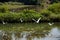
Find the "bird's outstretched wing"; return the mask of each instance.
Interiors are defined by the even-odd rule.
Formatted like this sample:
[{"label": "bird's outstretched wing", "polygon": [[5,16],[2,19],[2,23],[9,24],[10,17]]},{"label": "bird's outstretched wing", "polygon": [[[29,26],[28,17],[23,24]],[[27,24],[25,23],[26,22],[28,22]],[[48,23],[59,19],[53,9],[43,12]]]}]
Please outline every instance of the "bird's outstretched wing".
[{"label": "bird's outstretched wing", "polygon": [[42,19],[40,18],[42,17],[38,18],[38,20],[33,19],[31,19],[37,23],[40,23],[38,22]]},{"label": "bird's outstretched wing", "polygon": [[38,24],[41,19],[41,17],[37,19],[39,20],[36,21]]},{"label": "bird's outstretched wing", "polygon": [[35,18],[34,20],[33,18],[32,20],[36,22]]}]

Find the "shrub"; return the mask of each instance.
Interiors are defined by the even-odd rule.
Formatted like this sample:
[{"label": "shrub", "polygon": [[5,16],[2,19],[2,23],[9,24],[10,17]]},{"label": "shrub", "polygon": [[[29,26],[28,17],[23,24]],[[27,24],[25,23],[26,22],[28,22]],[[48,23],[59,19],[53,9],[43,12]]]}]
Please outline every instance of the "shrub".
[{"label": "shrub", "polygon": [[25,16],[25,19],[30,20],[34,19],[32,18],[37,19],[41,17],[40,13],[37,12],[33,10],[24,10],[23,12]]},{"label": "shrub", "polygon": [[60,15],[59,17],[60,13],[60,5],[59,7],[60,3],[55,3],[51,5],[48,7],[48,8],[41,11],[41,14],[43,18],[42,20],[52,21],[56,21],[55,20],[57,21],[60,20]]},{"label": "shrub", "polygon": [[14,13],[16,14],[10,13],[3,13],[5,14],[1,13],[0,14],[0,21],[19,21],[20,17],[20,14]]},{"label": "shrub", "polygon": [[48,9],[45,9],[41,11],[42,19],[42,20],[46,20],[49,21],[50,20],[50,16],[52,13],[53,12],[46,10]]},{"label": "shrub", "polygon": [[32,18],[37,19],[42,16],[38,13],[31,10],[26,10],[28,11],[24,11],[20,13],[12,13],[14,12],[10,13],[0,13],[0,20],[3,21],[9,21],[7,22],[14,21],[19,22],[20,20],[20,18],[27,22],[28,21],[32,21]]},{"label": "shrub", "polygon": [[52,12],[51,16],[50,14],[50,19],[58,21],[59,19],[60,21],[60,3],[55,3],[51,5],[46,9]]},{"label": "shrub", "polygon": [[60,3],[55,3],[51,5],[48,7],[48,10],[56,14],[59,14],[60,12]]},{"label": "shrub", "polygon": [[9,8],[7,4],[2,4],[0,7],[0,12],[3,12],[4,13],[9,11]]}]

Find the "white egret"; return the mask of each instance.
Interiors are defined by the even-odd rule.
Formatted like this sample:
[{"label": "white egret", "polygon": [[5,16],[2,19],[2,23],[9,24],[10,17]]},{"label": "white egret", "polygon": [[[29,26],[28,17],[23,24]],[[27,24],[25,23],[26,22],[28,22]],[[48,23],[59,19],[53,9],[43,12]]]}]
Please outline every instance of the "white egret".
[{"label": "white egret", "polygon": [[24,19],[20,18],[21,23],[24,21],[22,20]]},{"label": "white egret", "polygon": [[2,22],[3,24],[7,24],[3,21]]},{"label": "white egret", "polygon": [[54,24],[55,23],[48,23],[50,26]]},{"label": "white egret", "polygon": [[7,22],[2,21],[2,24],[7,24]]},{"label": "white egret", "polygon": [[42,17],[38,18],[38,20],[33,19],[31,19],[37,23],[40,23],[38,22],[42,19],[40,18]]}]

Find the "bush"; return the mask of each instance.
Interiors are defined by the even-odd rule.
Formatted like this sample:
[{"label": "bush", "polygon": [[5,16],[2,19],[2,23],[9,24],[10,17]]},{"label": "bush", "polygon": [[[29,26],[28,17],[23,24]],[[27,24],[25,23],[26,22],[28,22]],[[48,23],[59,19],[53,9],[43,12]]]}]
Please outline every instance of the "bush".
[{"label": "bush", "polygon": [[9,12],[9,8],[7,4],[4,4],[0,5],[0,12],[5,13],[5,12]]},{"label": "bush", "polygon": [[33,10],[24,10],[23,12],[23,16],[22,14],[24,20],[27,21],[29,20],[30,21],[34,18],[35,19],[39,19],[37,18],[41,17],[41,15],[35,11]]},{"label": "bush", "polygon": [[50,19],[58,21],[60,20],[60,3],[55,3],[51,5],[46,9],[52,12],[51,16],[50,14]]},{"label": "bush", "polygon": [[6,21],[14,21],[14,20],[18,21],[20,17],[20,14],[14,13],[16,14],[11,13],[13,14],[9,13],[3,13],[5,14],[1,13],[0,14],[0,20],[3,21],[1,20]]},{"label": "bush", "polygon": [[20,20],[20,18],[27,22],[28,21],[32,21],[32,18],[37,19],[42,16],[40,14],[36,12],[35,14],[35,12],[31,10],[26,10],[28,11],[24,11],[20,13],[12,13],[14,12],[10,13],[0,13],[0,20],[2,21],[6,21],[10,22],[14,21],[19,22]]},{"label": "bush", "polygon": [[41,11],[41,14],[43,18],[42,20],[52,21],[56,21],[54,20],[59,21],[60,19],[60,5],[59,7],[60,3],[56,3],[51,5],[48,7],[48,8]]},{"label": "bush", "polygon": [[53,12],[46,10],[48,9],[45,9],[41,11],[42,19],[43,20],[50,21],[50,16],[52,13]]},{"label": "bush", "polygon": [[51,5],[48,7],[48,10],[56,14],[59,14],[60,12],[60,3],[55,3]]}]

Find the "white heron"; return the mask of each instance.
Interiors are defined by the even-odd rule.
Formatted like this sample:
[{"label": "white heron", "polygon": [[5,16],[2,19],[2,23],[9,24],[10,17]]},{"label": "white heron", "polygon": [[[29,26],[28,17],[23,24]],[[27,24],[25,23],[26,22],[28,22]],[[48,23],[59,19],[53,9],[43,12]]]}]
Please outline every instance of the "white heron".
[{"label": "white heron", "polygon": [[20,18],[21,23],[24,21],[22,20],[24,19]]},{"label": "white heron", "polygon": [[54,24],[55,23],[48,23],[50,26]]},{"label": "white heron", "polygon": [[3,24],[7,24],[3,21],[2,22]]},{"label": "white heron", "polygon": [[40,18],[42,17],[38,18],[38,20],[33,19],[31,19],[37,23],[40,23],[38,22],[42,19]]},{"label": "white heron", "polygon": [[7,22],[2,21],[2,24],[7,24]]}]

